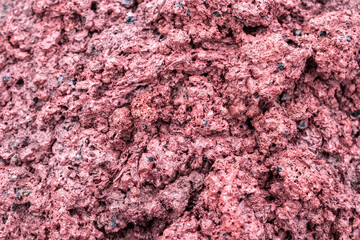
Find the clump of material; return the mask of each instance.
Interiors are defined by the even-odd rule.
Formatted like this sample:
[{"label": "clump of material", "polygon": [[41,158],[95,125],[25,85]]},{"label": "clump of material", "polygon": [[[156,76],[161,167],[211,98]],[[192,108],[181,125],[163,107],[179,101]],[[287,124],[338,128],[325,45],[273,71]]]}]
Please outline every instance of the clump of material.
[{"label": "clump of material", "polygon": [[0,195],[0,239],[360,239],[360,92],[360,56],[359,47],[360,21],[358,1],[287,0],[283,1],[125,0],[118,1],[68,0],[49,1],[41,0],[0,0]]}]

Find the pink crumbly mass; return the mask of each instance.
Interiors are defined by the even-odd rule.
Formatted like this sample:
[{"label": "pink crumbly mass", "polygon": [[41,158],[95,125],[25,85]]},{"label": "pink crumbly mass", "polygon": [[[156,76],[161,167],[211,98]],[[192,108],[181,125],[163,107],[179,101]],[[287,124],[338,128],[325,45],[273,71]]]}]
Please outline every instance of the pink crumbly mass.
[{"label": "pink crumbly mass", "polygon": [[262,240],[360,239],[360,27],[360,5],[358,0],[81,0],[0,0],[0,239],[73,240],[117,239]]}]

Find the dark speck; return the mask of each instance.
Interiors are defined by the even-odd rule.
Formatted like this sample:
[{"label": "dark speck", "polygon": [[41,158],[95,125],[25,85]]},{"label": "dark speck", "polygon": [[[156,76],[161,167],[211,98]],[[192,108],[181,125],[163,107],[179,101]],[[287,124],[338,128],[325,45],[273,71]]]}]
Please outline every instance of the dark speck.
[{"label": "dark speck", "polygon": [[282,167],[281,166],[277,166],[277,172],[281,172],[282,171]]},{"label": "dark speck", "polygon": [[96,46],[92,44],[91,47],[91,48],[93,52],[96,48],[94,47]]},{"label": "dark speck", "polygon": [[299,129],[305,129],[307,126],[306,121],[304,120],[302,120],[298,126]]},{"label": "dark speck", "polygon": [[116,219],[117,218],[113,217],[111,219],[111,227],[114,228],[116,227]]},{"label": "dark speck", "polygon": [[225,238],[226,240],[227,236],[231,235],[230,234],[226,232],[224,233],[223,234],[223,238]]},{"label": "dark speck", "polygon": [[183,5],[180,3],[176,3],[175,8],[183,9]]},{"label": "dark speck", "polygon": [[34,97],[33,100],[33,101],[35,104],[38,103],[39,99],[38,97]]},{"label": "dark speck", "polygon": [[347,41],[350,42],[351,42],[352,39],[351,36],[347,36]]},{"label": "dark speck", "polygon": [[17,204],[15,203],[13,203],[12,208],[13,211],[16,211],[17,207]]},{"label": "dark speck", "polygon": [[191,10],[189,8],[186,13],[187,16],[190,16],[191,12]]},{"label": "dark speck", "polygon": [[288,136],[289,135],[289,131],[285,131],[285,135]]},{"label": "dark speck", "polygon": [[217,17],[220,17],[222,15],[217,11],[216,10],[213,14]]},{"label": "dark speck", "polygon": [[148,127],[147,126],[146,124],[142,124],[142,128],[144,129]]},{"label": "dark speck", "polygon": [[187,101],[189,98],[189,93],[187,91],[185,94],[186,96]]},{"label": "dark speck", "polygon": [[298,29],[294,31],[294,35],[297,36],[301,36],[301,30]]},{"label": "dark speck", "polygon": [[258,93],[254,93],[253,95],[255,99],[259,99],[259,94]]},{"label": "dark speck", "polygon": [[3,10],[5,11],[10,7],[6,4],[3,5]]},{"label": "dark speck", "polygon": [[147,156],[146,159],[147,162],[153,162],[153,157],[149,156]]},{"label": "dark speck", "polygon": [[203,122],[206,128],[207,124],[208,126],[208,121],[207,120],[203,120]]},{"label": "dark speck", "polygon": [[9,81],[11,79],[7,76],[4,76],[3,79],[4,84],[5,83]]},{"label": "dark speck", "polygon": [[354,138],[358,138],[360,135],[360,131],[357,131],[354,136]]},{"label": "dark speck", "polygon": [[360,109],[353,111],[351,115],[354,117],[360,117]]},{"label": "dark speck", "polygon": [[284,64],[285,63],[281,62],[279,64],[278,62],[277,70],[283,70],[284,68]]},{"label": "dark speck", "polygon": [[134,22],[135,21],[134,17],[130,16],[125,20],[125,21],[126,24],[130,24]]},{"label": "dark speck", "polygon": [[9,70],[8,68],[6,72],[10,72],[10,68]]},{"label": "dark speck", "polygon": [[345,24],[348,29],[350,26],[350,25],[351,24],[347,23]]},{"label": "dark speck", "polygon": [[326,36],[327,35],[326,31],[320,31],[320,36]]}]

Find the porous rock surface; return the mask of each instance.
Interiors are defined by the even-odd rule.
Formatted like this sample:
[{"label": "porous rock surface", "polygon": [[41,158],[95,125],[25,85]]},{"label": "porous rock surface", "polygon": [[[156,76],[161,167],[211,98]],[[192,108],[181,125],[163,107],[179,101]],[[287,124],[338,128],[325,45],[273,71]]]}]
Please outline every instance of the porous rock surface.
[{"label": "porous rock surface", "polygon": [[310,239],[360,239],[360,133],[359,129],[360,105],[360,13],[358,0],[122,0],[0,0],[0,239]]}]

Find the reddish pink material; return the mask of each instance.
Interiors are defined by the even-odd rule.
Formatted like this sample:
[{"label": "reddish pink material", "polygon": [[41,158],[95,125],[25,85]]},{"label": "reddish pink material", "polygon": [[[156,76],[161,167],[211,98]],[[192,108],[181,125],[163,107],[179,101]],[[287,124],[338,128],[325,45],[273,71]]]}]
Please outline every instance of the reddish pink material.
[{"label": "reddish pink material", "polygon": [[272,0],[120,0],[85,1],[69,0],[0,0],[0,239],[360,239],[360,132],[359,127],[360,107],[360,54],[359,47],[360,21],[358,1]]}]

